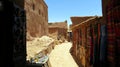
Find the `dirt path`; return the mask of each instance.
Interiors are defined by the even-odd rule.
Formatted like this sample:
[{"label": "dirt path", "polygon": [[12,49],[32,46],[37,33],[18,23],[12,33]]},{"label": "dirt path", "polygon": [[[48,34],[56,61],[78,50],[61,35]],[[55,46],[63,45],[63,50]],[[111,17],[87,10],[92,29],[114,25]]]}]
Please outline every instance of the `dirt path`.
[{"label": "dirt path", "polygon": [[51,65],[51,67],[78,67],[78,65],[76,64],[69,51],[72,45],[70,42],[65,42],[67,43],[63,43],[60,45],[56,45],[54,49],[50,54],[49,57],[49,61]]}]

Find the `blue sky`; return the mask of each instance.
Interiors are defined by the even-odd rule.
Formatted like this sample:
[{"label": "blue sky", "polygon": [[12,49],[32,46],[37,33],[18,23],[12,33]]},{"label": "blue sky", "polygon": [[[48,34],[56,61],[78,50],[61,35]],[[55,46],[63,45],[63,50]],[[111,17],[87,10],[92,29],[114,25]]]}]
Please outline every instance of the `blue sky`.
[{"label": "blue sky", "polygon": [[48,22],[59,22],[67,20],[68,24],[72,24],[71,20],[70,19],[71,16],[93,16],[97,15],[98,16],[102,16],[102,11],[101,0],[45,0],[45,1],[48,6],[48,20],[49,18]]}]

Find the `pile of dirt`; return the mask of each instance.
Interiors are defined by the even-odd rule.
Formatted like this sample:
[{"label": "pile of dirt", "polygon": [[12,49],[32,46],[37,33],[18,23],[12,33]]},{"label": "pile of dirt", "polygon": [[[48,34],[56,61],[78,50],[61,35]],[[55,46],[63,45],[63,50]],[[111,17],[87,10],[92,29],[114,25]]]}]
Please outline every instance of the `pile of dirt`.
[{"label": "pile of dirt", "polygon": [[38,37],[33,39],[32,41],[27,41],[27,60],[31,60],[29,59],[35,56],[35,55],[43,50],[47,49],[49,45],[53,42],[54,42],[54,39],[51,38],[47,36],[43,36],[40,38]]}]

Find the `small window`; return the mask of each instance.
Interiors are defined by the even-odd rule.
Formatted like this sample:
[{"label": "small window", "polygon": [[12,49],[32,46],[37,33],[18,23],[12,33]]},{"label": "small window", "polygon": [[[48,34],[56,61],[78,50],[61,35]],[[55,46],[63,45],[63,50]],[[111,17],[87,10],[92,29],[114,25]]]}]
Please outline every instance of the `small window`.
[{"label": "small window", "polygon": [[39,9],[39,14],[40,16],[41,12]]},{"label": "small window", "polygon": [[34,11],[35,9],[35,5],[34,3],[32,7],[33,9]]}]

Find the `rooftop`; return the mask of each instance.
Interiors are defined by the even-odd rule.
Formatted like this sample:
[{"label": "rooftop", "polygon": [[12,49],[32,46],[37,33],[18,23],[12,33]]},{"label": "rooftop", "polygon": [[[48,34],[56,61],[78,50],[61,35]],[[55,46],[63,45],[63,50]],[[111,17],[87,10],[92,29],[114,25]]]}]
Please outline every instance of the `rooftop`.
[{"label": "rooftop", "polygon": [[97,16],[74,16],[70,17],[73,25],[75,25],[87,20],[88,19],[96,17]]},{"label": "rooftop", "polygon": [[49,24],[49,28],[66,28],[67,30],[67,21],[63,21],[65,22],[53,22],[55,23],[51,22],[47,24]]}]

